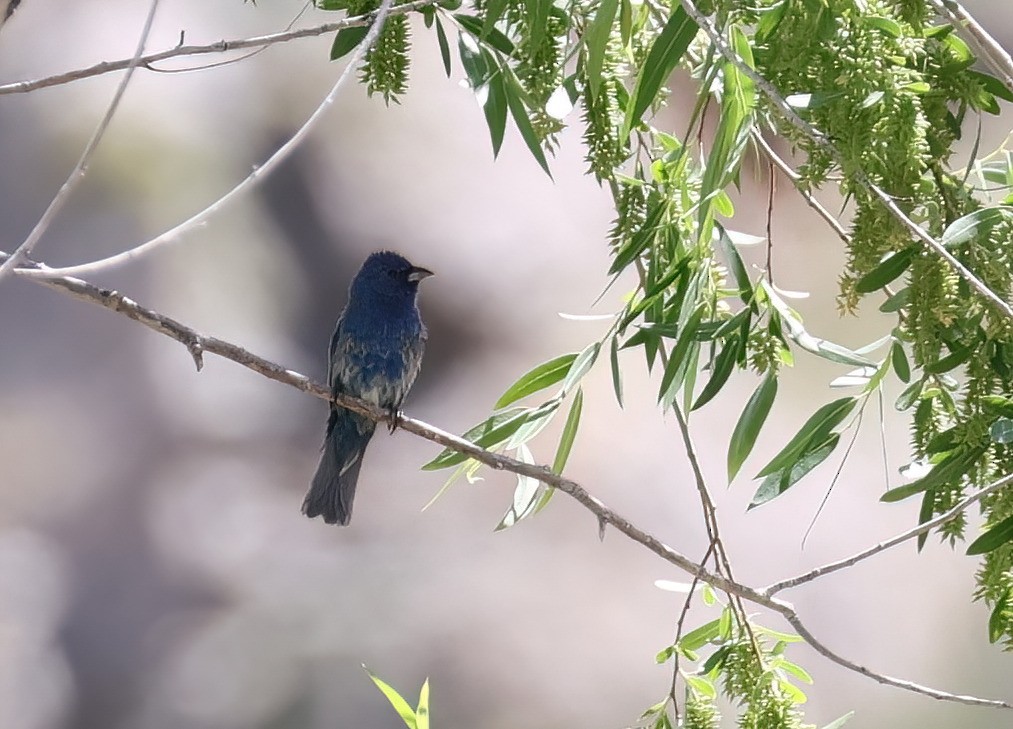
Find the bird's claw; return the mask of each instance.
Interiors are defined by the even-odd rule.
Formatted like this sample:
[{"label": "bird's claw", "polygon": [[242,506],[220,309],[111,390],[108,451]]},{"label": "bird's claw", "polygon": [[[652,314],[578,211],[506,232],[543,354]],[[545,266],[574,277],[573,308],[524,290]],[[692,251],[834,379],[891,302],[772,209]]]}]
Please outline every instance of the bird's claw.
[{"label": "bird's claw", "polygon": [[396,431],[401,414],[400,410],[396,408],[392,408],[389,412],[388,430],[391,435]]}]

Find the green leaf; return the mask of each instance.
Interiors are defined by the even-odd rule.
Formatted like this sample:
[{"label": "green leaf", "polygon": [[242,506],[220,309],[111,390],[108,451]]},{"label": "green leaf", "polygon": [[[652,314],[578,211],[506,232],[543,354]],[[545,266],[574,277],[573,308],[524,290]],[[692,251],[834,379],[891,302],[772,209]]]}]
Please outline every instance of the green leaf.
[{"label": "green leaf", "polygon": [[996,206],[978,209],[958,219],[949,225],[943,233],[940,241],[944,246],[949,247],[960,245],[987,233],[999,223],[1013,214],[1013,208],[1006,206]]},{"label": "green leaf", "polygon": [[1006,417],[1002,417],[993,422],[989,430],[990,439],[995,443],[1005,445],[1013,442],[1013,420]]},{"label": "green leaf", "polygon": [[539,365],[518,378],[504,393],[494,405],[494,409],[501,409],[527,396],[551,386],[564,379],[577,356],[577,352],[557,357]]},{"label": "green leaf", "polygon": [[1003,82],[997,78],[989,74],[977,71],[968,70],[964,72],[979,81],[987,92],[1008,102],[1013,103],[1013,91],[1009,90]]},{"label": "green leaf", "polygon": [[372,673],[364,664],[363,668],[400,716],[409,729],[418,729],[415,712],[411,708],[405,699],[394,689],[385,682]]},{"label": "green leaf", "polygon": [[854,289],[859,293],[869,293],[882,288],[898,278],[907,270],[918,251],[918,246],[911,246],[890,255],[871,271],[858,280]]},{"label": "green leaf", "polygon": [[[496,413],[463,434],[462,438],[471,442],[480,447],[487,448],[504,442],[515,433],[523,425],[531,419],[538,409],[530,408],[515,407],[500,413]],[[439,470],[457,465],[467,460],[468,456],[447,448],[433,460],[422,466],[422,470]]]},{"label": "green leaf", "polygon": [[738,336],[732,336],[724,345],[721,351],[715,359],[712,369],[710,378],[692,407],[692,411],[700,408],[712,399],[721,389],[727,381],[737,361],[739,352],[739,340]]},{"label": "green leaf", "polygon": [[616,274],[623,270],[649,246],[658,229],[663,216],[667,210],[667,206],[663,203],[657,203],[648,213],[640,228],[616,253],[612,264],[609,270],[609,274]]},{"label": "green leaf", "polygon": [[623,406],[623,392],[621,375],[618,358],[618,336],[614,336],[611,341],[610,350],[610,361],[613,386],[615,395],[621,409]]},{"label": "green leaf", "polygon": [[993,551],[1006,544],[1013,541],[1013,516],[1011,516],[991,527],[971,543],[965,553],[970,556],[984,554]]},{"label": "green leaf", "polygon": [[569,456],[578,430],[582,409],[583,398],[582,389],[578,388],[576,392],[563,428],[561,436],[553,462],[552,471],[558,475],[562,473]]},{"label": "green leaf", "polygon": [[851,711],[821,728],[822,729],[840,729],[854,716],[855,712]]},{"label": "green leaf", "polygon": [[717,229],[718,233],[717,242],[726,260],[736,282],[740,299],[747,305],[751,303],[753,292],[753,286],[743,261],[737,249],[724,227],[719,225]]},{"label": "green leaf", "polygon": [[930,490],[935,490],[942,486],[953,483],[964,475],[970,467],[985,451],[986,447],[977,447],[960,449],[953,451],[937,464],[933,468],[928,474],[908,484],[887,491],[880,497],[880,501],[890,503],[905,499],[915,494]]},{"label": "green leaf", "polygon": [[612,27],[619,5],[619,0],[602,0],[594,16],[585,33],[583,38],[587,52],[585,68],[589,91],[592,99],[596,97],[601,83],[601,73],[606,49]]},{"label": "green leaf", "polygon": [[488,0],[485,8],[486,12],[479,37],[483,41],[494,28],[495,25],[502,16],[508,5],[507,0]]},{"label": "green leaf", "polygon": [[1010,597],[1012,588],[1007,588],[1002,595],[996,602],[990,615],[988,626],[989,636],[990,643],[995,643],[999,641],[1005,632],[1008,615]]},{"label": "green leaf", "polygon": [[831,431],[849,415],[857,404],[857,397],[844,397],[823,406],[816,411],[782,450],[758,473],[757,477],[767,476],[776,472],[780,472],[795,464],[804,453],[812,452],[814,444],[825,445]]},{"label": "green leaf", "polygon": [[658,397],[659,402],[664,400],[680,387],[685,376],[685,366],[690,347],[694,342],[695,333],[704,312],[703,306],[699,306],[692,313],[683,326],[671,352],[663,375]]},{"label": "green leaf", "polygon": [[451,77],[452,70],[449,43],[443,27],[438,15],[435,18],[437,37],[441,56],[444,68],[447,78]]},{"label": "green leaf", "polygon": [[513,43],[507,36],[497,29],[493,28],[483,34],[484,22],[478,17],[457,12],[454,17],[461,27],[468,31],[471,35],[508,56],[512,56],[515,50]]},{"label": "green leaf", "polygon": [[894,371],[903,382],[908,383],[910,380],[910,368],[903,346],[900,341],[894,340],[891,346],[891,361]]},{"label": "green leaf", "polygon": [[930,374],[940,374],[948,372],[967,362],[975,351],[975,347],[969,346],[960,346],[955,349],[948,355],[930,364],[924,366],[924,371]]},{"label": "green leaf", "polygon": [[416,729],[429,729],[430,725],[429,720],[429,697],[430,691],[428,678],[426,678],[420,692],[418,704],[415,712],[416,718]]},{"label": "green leaf", "polygon": [[566,375],[562,388],[562,394],[568,393],[575,384],[581,380],[594,364],[600,351],[601,342],[594,342],[586,347],[582,352],[578,354],[572,363]]},{"label": "green leaf", "polygon": [[508,107],[508,101],[506,88],[502,73],[494,73],[490,78],[486,88],[487,94],[483,109],[489,130],[495,159],[498,156],[504,137]]},{"label": "green leaf", "polygon": [[824,339],[816,337],[806,331],[797,314],[786,303],[771,285],[762,280],[760,284],[774,309],[780,315],[782,323],[788,328],[788,336],[805,350],[830,361],[855,366],[876,366],[872,361],[847,348]]},{"label": "green leaf", "polygon": [[752,395],[746,405],[737,422],[729,444],[727,459],[728,479],[730,483],[735,477],[754,446],[759,433],[769,413],[777,392],[778,381],[774,373],[770,372]]},{"label": "green leaf", "polygon": [[714,640],[718,636],[720,624],[720,619],[715,619],[687,633],[679,640],[677,645],[684,650],[695,651]]},{"label": "green leaf", "polygon": [[330,53],[330,60],[337,60],[350,52],[361,43],[368,31],[368,26],[362,26],[360,27],[351,27],[341,29],[335,36]]},{"label": "green leaf", "polygon": [[[542,484],[536,479],[529,476],[517,474],[517,484],[510,507],[496,527],[494,531],[501,531],[511,527],[537,510]],[[533,458],[527,446],[521,445],[517,450],[517,457],[525,463],[533,463]]]},{"label": "green leaf", "polygon": [[[930,488],[924,492],[922,501],[919,511],[918,524],[921,525],[929,521],[933,517],[935,502],[935,490]],[[921,532],[916,539],[916,548],[919,553],[922,551],[928,537],[928,532]]]},{"label": "green leaf", "polygon": [[920,397],[924,385],[924,381],[919,379],[907,387],[898,398],[895,404],[895,408],[899,411],[904,411],[910,408]]},{"label": "green leaf", "polygon": [[504,64],[501,68],[507,82],[505,88],[509,110],[519,131],[530,152],[548,176],[552,178],[540,141],[531,124],[523,97],[523,90],[516,76],[510,68]]},{"label": "green leaf", "polygon": [[548,25],[549,12],[552,7],[552,0],[524,0],[524,4],[527,12],[527,16],[529,31],[529,36],[527,40],[528,48],[537,48],[541,43],[547,29]]},{"label": "green leaf", "polygon": [[752,509],[766,503],[784,492],[825,460],[832,453],[839,443],[840,433],[832,433],[821,443],[806,447],[803,451],[797,454],[796,460],[788,464],[780,471],[774,472],[768,475],[754,494],[748,509]]},{"label": "green leaf", "polygon": [[628,103],[620,139],[626,139],[634,124],[638,123],[644,112],[654,101],[660,89],[682,57],[696,34],[698,26],[679,5],[672,13],[666,24],[652,45],[638,75],[633,92]]}]

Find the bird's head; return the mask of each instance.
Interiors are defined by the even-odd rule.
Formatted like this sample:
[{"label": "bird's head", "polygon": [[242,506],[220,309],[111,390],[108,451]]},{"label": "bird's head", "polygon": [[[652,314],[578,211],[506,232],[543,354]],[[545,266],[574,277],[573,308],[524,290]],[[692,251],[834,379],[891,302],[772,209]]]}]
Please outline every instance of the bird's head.
[{"label": "bird's head", "polygon": [[435,274],[427,269],[413,265],[401,255],[390,251],[380,251],[372,254],[367,258],[353,280],[351,286],[351,298],[360,296],[375,297],[380,296],[395,299],[414,299],[420,281]]}]

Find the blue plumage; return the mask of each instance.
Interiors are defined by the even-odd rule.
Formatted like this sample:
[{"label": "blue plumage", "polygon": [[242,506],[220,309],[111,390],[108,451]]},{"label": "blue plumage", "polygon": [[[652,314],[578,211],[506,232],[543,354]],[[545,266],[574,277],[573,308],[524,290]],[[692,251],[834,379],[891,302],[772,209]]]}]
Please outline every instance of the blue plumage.
[{"label": "blue plumage", "polygon": [[[382,251],[370,255],[351,282],[347,306],[340,316],[330,343],[328,370],[328,381],[332,392],[349,394],[396,413],[417,376],[427,335],[417,305],[418,283],[433,272],[413,265],[399,254]],[[362,415],[331,405],[321,460],[302,508],[308,517],[322,515],[327,523],[349,524],[357,480],[364,453],[375,428],[375,423]]]}]

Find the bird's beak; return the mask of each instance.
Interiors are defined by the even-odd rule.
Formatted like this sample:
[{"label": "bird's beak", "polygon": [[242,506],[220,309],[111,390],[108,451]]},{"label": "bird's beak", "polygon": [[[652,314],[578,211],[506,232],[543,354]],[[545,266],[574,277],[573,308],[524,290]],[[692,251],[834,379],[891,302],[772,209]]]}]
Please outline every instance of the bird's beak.
[{"label": "bird's beak", "polygon": [[411,282],[418,282],[435,274],[429,270],[421,267],[413,266],[408,273],[408,280]]}]

